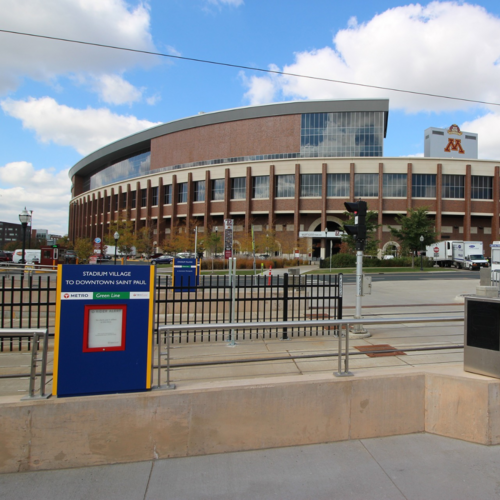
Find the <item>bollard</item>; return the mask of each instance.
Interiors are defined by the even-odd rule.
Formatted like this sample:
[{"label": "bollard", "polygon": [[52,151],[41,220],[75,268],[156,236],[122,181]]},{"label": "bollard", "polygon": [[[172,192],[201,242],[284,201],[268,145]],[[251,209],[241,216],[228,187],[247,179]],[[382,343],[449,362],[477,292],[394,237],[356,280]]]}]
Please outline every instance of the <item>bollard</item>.
[{"label": "bollard", "polygon": [[271,284],[271,277],[272,265],[270,265],[269,270],[268,285],[269,287]]}]

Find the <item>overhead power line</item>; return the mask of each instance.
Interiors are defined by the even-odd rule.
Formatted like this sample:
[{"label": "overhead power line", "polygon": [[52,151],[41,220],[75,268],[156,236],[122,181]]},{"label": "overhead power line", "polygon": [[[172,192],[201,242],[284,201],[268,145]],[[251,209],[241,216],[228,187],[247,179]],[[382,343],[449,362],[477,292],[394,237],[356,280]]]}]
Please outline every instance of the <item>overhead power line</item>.
[{"label": "overhead power line", "polygon": [[313,80],[361,87],[422,96],[459,101],[485,105],[500,106],[500,103],[490,102],[472,99],[408,90],[366,84],[313,76],[247,66],[223,62],[181,56],[163,53],[130,48],[64,38],[9,30],[0,29],[1,33],[11,34],[39,38],[63,42],[97,47],[163,57],[174,59],[241,69],[258,72]]}]

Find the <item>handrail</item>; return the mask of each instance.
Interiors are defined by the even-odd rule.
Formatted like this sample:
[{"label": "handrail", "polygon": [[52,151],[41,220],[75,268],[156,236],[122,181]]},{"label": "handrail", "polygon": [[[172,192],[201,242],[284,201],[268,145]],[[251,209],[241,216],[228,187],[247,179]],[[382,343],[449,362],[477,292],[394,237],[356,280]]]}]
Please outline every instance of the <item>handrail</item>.
[{"label": "handrail", "polygon": [[[32,336],[33,338],[32,354],[31,359],[31,368],[29,388],[29,395],[21,399],[23,400],[42,399],[46,399],[51,396],[45,394],[45,388],[48,346],[48,329],[32,328],[21,329],[0,328],[0,338],[10,338],[14,336]],[[36,370],[38,361],[42,361],[40,379],[39,396],[35,396],[35,384],[37,375]],[[37,358],[38,352],[38,345],[40,337],[43,337],[43,345],[42,358],[41,360]]]},{"label": "handrail", "polygon": [[[295,328],[315,326],[320,327],[330,327],[335,326],[339,327],[338,344],[338,371],[334,373],[337,376],[342,377],[354,375],[349,370],[349,333],[350,326],[358,324],[365,325],[391,324],[406,323],[426,323],[464,321],[464,315],[454,315],[450,316],[419,317],[397,318],[374,318],[323,320],[291,321],[246,322],[242,323],[193,324],[173,325],[163,325],[158,328],[158,340],[160,337],[160,332],[165,331],[167,334],[167,352],[165,353],[167,360],[167,386],[161,386],[161,363],[158,363],[158,388],[175,389],[175,385],[170,383],[170,339],[169,332],[175,332],[179,333],[192,331],[201,329],[206,330],[230,330],[276,328],[286,328],[291,329]],[[344,369],[342,372],[342,327],[345,327],[345,350]],[[158,353],[160,354],[160,342],[158,341]]]}]

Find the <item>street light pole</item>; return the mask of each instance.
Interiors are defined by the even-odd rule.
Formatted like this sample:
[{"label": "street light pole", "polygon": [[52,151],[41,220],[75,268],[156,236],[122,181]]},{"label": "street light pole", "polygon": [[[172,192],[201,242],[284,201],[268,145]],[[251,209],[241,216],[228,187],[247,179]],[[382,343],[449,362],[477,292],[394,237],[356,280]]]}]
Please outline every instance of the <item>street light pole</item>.
[{"label": "street light pole", "polygon": [[420,271],[423,271],[423,245],[424,237],[422,234],[420,237],[421,248],[420,255]]},{"label": "street light pole", "polygon": [[25,257],[26,235],[26,229],[31,217],[25,207],[24,209],[19,216],[19,219],[21,223],[23,231],[22,252],[22,258],[20,262],[20,263],[25,264],[26,262]]},{"label": "street light pole", "polygon": [[117,244],[120,236],[117,230],[114,234],[115,245],[114,260],[114,264],[116,267],[117,253]]},{"label": "street light pole", "polygon": [[214,267],[214,250],[218,249],[217,248],[218,240],[217,238],[218,238],[217,232],[218,234],[218,228],[219,227],[215,226],[215,235],[214,244],[212,248],[212,273],[213,275]]}]

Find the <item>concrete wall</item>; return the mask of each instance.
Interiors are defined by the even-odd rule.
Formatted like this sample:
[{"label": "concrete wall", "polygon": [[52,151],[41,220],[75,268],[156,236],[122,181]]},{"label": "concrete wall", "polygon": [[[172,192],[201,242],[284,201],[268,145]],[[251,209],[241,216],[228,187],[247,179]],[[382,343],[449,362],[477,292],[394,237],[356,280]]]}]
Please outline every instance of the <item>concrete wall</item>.
[{"label": "concrete wall", "polygon": [[157,391],[120,395],[69,398],[22,402],[4,398],[0,402],[0,472],[54,469],[250,450],[413,433],[426,431],[485,444],[500,443],[500,382],[493,379],[467,374],[456,368],[456,373],[442,373],[400,369],[394,372],[361,373],[351,378],[337,378],[323,374],[298,377],[283,377],[270,380],[221,382],[182,388],[172,391]]}]

